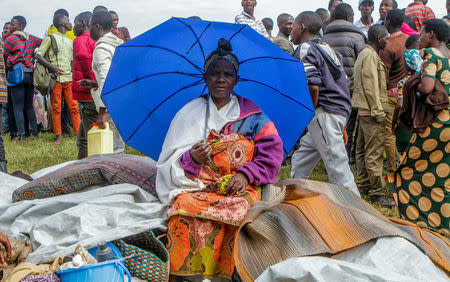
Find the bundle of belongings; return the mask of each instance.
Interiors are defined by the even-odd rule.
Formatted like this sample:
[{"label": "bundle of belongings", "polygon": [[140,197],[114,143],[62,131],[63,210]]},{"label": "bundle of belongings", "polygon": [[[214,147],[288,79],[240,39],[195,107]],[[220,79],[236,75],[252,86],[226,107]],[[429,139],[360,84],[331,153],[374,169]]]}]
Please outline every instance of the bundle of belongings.
[{"label": "bundle of belongings", "polygon": [[[169,254],[165,246],[171,245],[162,239],[167,229],[167,218],[168,206],[160,202],[155,191],[156,166],[154,161],[146,157],[126,155],[100,155],[48,168],[31,175],[32,182],[0,173],[0,194],[5,196],[0,199],[0,233],[8,235],[8,240],[0,239],[0,281],[75,281],[66,278],[65,274],[108,264],[96,261],[95,248],[98,242],[106,242],[113,249],[119,281],[125,281],[124,276],[130,275],[133,281],[169,281]],[[366,202],[343,187],[309,180],[286,180],[262,188],[262,200],[255,204],[245,218],[231,244],[236,271],[232,279],[244,281],[299,281],[306,279],[313,281],[331,280],[336,281],[352,280],[375,281],[447,281],[450,270],[450,240],[432,231],[403,220],[386,218]],[[203,277],[187,277],[187,281],[203,281]],[[211,281],[225,281],[218,277]]]}]

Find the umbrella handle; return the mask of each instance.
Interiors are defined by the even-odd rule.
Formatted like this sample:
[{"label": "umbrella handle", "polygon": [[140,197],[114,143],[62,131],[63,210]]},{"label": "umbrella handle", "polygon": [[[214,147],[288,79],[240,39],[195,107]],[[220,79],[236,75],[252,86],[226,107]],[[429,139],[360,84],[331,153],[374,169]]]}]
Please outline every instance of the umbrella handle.
[{"label": "umbrella handle", "polygon": [[208,122],[210,114],[209,113],[209,107],[210,109],[209,100],[209,94],[207,94],[207,104],[205,116],[205,130],[203,143],[206,143],[208,136]]}]

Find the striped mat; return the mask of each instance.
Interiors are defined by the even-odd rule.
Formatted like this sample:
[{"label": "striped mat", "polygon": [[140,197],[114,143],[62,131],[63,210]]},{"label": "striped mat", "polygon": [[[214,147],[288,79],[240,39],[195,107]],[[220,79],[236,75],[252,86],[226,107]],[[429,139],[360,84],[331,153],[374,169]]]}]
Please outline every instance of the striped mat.
[{"label": "striped mat", "polygon": [[307,180],[286,180],[277,183],[279,193],[271,193],[262,201],[257,203],[248,214],[240,228],[235,239],[234,255],[237,271],[243,281],[254,281],[264,270],[273,265],[293,257],[320,255],[329,256],[349,249],[377,238],[388,236],[400,236],[410,241],[420,249],[438,266],[449,274],[450,270],[450,240],[430,230],[421,228],[414,224],[400,219],[390,219],[384,216],[369,204],[351,192],[338,186],[326,183]]}]

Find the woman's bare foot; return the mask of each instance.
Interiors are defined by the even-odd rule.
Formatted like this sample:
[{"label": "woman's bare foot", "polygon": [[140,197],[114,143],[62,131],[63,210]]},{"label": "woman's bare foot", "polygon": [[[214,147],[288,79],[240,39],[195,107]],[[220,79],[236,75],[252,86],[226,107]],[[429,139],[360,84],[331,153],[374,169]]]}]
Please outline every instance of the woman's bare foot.
[{"label": "woman's bare foot", "polygon": [[57,135],[54,143],[52,144],[55,146],[60,145],[62,140],[62,135]]}]

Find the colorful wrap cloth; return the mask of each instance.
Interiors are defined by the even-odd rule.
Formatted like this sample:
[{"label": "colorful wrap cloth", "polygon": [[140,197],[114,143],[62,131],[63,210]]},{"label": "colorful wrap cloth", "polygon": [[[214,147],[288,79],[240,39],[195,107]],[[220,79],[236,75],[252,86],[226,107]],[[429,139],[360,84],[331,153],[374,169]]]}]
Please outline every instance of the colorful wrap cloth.
[{"label": "colorful wrap cloth", "polygon": [[242,281],[253,281],[270,266],[294,257],[314,256],[319,255],[330,256],[363,244],[371,240],[387,236],[397,236],[407,239],[426,254],[434,263],[448,274],[450,273],[450,240],[432,231],[421,228],[414,224],[404,220],[386,218],[372,206],[351,192],[336,185],[308,180],[296,180],[292,179],[279,182],[275,185],[285,188],[285,196],[275,197],[272,201],[266,197],[261,201],[255,204],[242,223],[235,239],[234,257],[237,270]]},{"label": "colorful wrap cloth", "polygon": [[248,186],[245,192],[235,196],[224,196],[224,188],[229,179],[236,173],[239,168],[252,160],[254,152],[254,142],[246,139],[242,134],[234,133],[227,135],[220,135],[213,130],[206,141],[211,144],[212,150],[211,162],[202,166],[201,173],[196,177],[208,186],[205,190],[197,192],[185,192],[178,195],[168,214],[169,218],[168,239],[169,239],[168,248],[170,256],[170,269],[172,275],[187,276],[201,275],[205,278],[221,277],[230,279],[234,271],[233,247],[234,237],[240,223],[255,202],[260,200],[260,189]]}]

